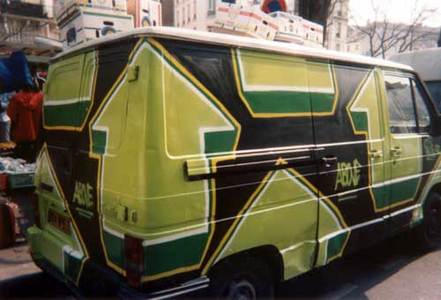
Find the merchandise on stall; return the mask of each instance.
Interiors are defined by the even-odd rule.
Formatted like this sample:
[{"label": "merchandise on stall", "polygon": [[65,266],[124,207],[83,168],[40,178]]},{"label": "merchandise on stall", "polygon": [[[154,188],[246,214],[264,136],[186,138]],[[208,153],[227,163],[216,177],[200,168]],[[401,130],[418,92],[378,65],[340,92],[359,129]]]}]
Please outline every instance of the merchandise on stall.
[{"label": "merchandise on stall", "polygon": [[2,93],[4,94],[0,94],[0,143],[10,142],[10,124],[11,122],[9,117],[7,114],[7,108],[9,104],[10,98],[16,93]]}]

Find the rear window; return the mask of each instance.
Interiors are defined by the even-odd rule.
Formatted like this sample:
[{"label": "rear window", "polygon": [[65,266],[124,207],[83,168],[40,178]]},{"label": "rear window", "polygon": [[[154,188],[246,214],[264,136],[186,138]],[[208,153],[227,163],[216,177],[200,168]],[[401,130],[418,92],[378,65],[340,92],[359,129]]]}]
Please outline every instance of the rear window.
[{"label": "rear window", "polygon": [[438,111],[440,111],[441,113],[441,81],[427,81],[426,84],[428,88],[433,100],[437,107]]}]

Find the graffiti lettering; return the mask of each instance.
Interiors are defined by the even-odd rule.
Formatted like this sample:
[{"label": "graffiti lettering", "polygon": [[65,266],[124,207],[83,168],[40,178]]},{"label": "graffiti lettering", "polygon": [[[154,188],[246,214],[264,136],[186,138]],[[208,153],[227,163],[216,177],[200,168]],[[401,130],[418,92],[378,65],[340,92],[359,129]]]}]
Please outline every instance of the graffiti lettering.
[{"label": "graffiti lettering", "polygon": [[75,185],[75,191],[73,197],[73,202],[81,206],[89,209],[92,208],[93,204],[92,197],[92,190],[93,190],[92,186],[88,183],[87,184],[83,183],[77,181]]},{"label": "graffiti lettering", "polygon": [[335,185],[335,190],[336,190],[341,187],[345,188],[348,187],[353,187],[358,186],[360,178],[360,169],[361,165],[357,159],[353,159],[355,160],[351,163],[346,163],[344,162],[338,163],[338,166],[337,177]]}]

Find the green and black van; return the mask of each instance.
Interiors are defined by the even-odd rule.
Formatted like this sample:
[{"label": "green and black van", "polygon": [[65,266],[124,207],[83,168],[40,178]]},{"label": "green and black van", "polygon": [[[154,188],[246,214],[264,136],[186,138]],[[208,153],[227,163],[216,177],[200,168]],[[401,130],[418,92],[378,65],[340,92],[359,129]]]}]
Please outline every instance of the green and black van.
[{"label": "green and black van", "polygon": [[38,198],[38,223],[28,231],[33,259],[41,268],[84,292],[98,291],[156,298],[173,297],[207,288],[211,294],[236,299],[245,299],[271,295],[276,284],[326,264],[344,255],[410,228],[425,247],[435,247],[441,239],[441,126],[438,112],[419,77],[410,67],[386,61],[299,46],[226,35],[170,28],[151,28],[136,30],[80,45],[54,58],[50,68],[44,104],[44,145],[38,159],[36,182]]}]

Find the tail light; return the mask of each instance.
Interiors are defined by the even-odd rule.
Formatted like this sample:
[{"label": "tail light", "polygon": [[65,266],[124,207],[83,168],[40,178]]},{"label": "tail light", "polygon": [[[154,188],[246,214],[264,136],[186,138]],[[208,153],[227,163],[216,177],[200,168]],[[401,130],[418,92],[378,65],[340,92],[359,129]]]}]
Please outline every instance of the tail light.
[{"label": "tail light", "polygon": [[126,268],[127,281],[129,285],[135,288],[141,287],[141,281],[144,270],[144,255],[143,251],[142,240],[137,238],[126,235],[124,240]]}]

